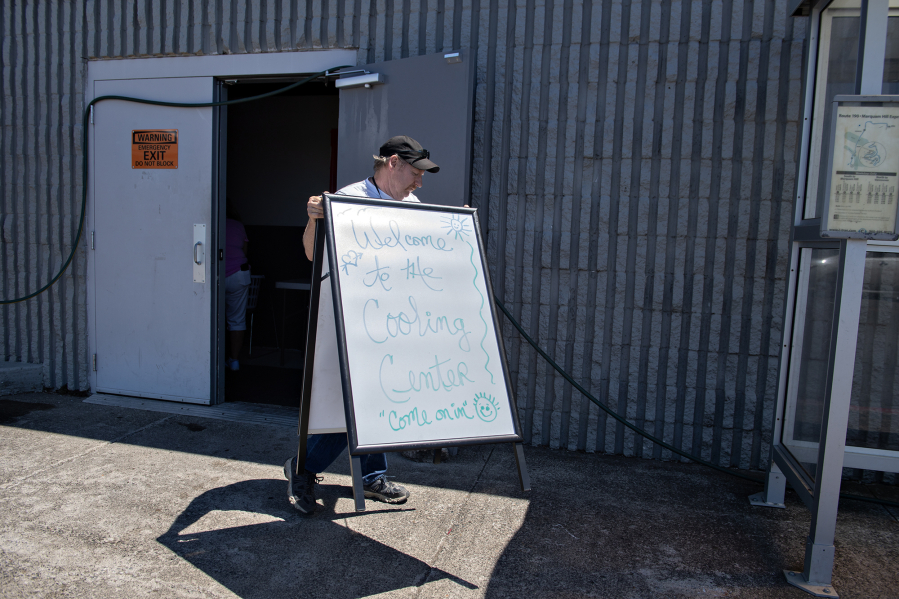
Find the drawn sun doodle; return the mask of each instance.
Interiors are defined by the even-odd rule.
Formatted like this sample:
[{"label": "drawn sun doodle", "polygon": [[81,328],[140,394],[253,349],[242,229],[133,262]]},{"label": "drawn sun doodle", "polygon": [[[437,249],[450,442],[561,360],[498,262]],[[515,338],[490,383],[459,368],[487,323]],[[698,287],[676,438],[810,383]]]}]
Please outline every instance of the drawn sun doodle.
[{"label": "drawn sun doodle", "polygon": [[499,407],[498,407],[496,399],[491,395],[484,393],[477,393],[474,399],[475,411],[478,417],[485,422],[490,422],[496,419]]},{"label": "drawn sun doodle", "polygon": [[471,232],[466,221],[462,220],[461,216],[454,213],[453,215],[440,218],[446,224],[442,227],[448,229],[447,235],[455,234],[455,239],[461,239],[466,236]]}]

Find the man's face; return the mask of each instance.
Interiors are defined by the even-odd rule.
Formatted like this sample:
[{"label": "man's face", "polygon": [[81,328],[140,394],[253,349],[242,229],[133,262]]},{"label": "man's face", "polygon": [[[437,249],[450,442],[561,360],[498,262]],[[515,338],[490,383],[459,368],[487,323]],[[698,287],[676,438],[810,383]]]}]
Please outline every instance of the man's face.
[{"label": "man's face", "polygon": [[423,170],[414,168],[398,156],[394,155],[390,161],[397,160],[394,166],[391,170],[392,188],[398,194],[393,197],[400,200],[404,199],[417,189],[422,187],[422,180]]}]

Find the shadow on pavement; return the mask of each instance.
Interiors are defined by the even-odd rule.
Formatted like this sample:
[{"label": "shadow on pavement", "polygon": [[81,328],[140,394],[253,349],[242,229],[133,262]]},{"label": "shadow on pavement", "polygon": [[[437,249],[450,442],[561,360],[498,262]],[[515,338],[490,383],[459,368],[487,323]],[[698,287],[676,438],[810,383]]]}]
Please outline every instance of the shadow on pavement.
[{"label": "shadow on pavement", "polygon": [[752,484],[685,465],[615,457],[602,458],[571,452],[530,451],[528,455],[534,486],[524,520],[499,557],[485,592],[486,598],[527,597],[615,597],[642,598],[711,596],[798,597],[779,572],[791,562],[774,540],[781,536],[787,510],[762,511],[751,507],[746,497],[758,489]]},{"label": "shadow on pavement", "polygon": [[[232,422],[188,415],[172,414],[83,403],[81,398],[42,393],[17,396],[17,400],[0,401],[0,419],[7,418],[0,426],[4,426],[166,451],[269,465],[280,471],[285,459],[296,452],[296,429],[266,424]],[[447,465],[413,462],[394,454],[389,455],[390,472],[403,482],[467,491],[490,454],[492,446],[470,446],[449,461],[457,475],[446,476]],[[349,475],[349,461],[345,452],[325,471],[332,473]],[[502,477],[515,480],[514,464]]]},{"label": "shadow on pavement", "polygon": [[[334,506],[338,498],[349,495],[349,489],[332,485],[321,485],[319,495],[324,505],[313,516],[303,517],[288,507],[284,498],[286,483],[271,478],[245,481],[209,490],[194,499],[157,541],[236,594],[245,599],[267,599],[303,597],[356,598],[418,585],[425,580],[449,579],[469,589],[477,586],[370,538],[354,532],[339,521],[357,514],[335,514]],[[206,516],[229,511],[247,512],[261,516],[259,524],[223,527],[218,523],[206,531],[200,521]],[[373,510],[359,515],[411,510],[403,507],[395,509]]]},{"label": "shadow on pavement", "polygon": [[14,422],[17,418],[28,415],[33,411],[37,411],[53,409],[55,406],[51,404],[35,402],[25,402],[8,399],[0,399],[0,424],[6,424]]}]

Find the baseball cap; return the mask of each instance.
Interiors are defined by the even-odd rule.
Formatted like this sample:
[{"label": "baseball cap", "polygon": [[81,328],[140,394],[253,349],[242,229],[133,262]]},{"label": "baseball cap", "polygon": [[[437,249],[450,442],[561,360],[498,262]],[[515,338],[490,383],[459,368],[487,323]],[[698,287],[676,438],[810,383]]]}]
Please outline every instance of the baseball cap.
[{"label": "baseball cap", "polygon": [[414,167],[418,169],[425,170],[432,173],[437,173],[440,167],[430,160],[429,152],[425,149],[416,141],[410,137],[406,136],[396,136],[391,138],[382,145],[379,152],[381,156],[388,157],[395,154]]}]

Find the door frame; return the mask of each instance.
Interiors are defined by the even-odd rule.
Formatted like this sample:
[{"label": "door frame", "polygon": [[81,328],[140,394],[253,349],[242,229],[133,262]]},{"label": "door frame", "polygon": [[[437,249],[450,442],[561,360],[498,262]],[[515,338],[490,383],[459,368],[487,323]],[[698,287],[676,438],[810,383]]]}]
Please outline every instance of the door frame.
[{"label": "door frame", "polygon": [[[96,82],[106,80],[127,80],[190,77],[210,77],[214,99],[218,97],[215,80],[219,79],[266,75],[287,76],[317,72],[345,65],[357,65],[357,52],[353,50],[322,50],[306,52],[287,52],[256,54],[123,59],[119,60],[89,60],[84,92],[84,106],[93,100]],[[218,334],[223,316],[222,278],[217,260],[213,260],[209,275],[215,279],[210,304],[211,315],[210,340],[211,366],[209,374],[210,388],[210,403],[218,403],[224,400],[223,367],[219,359],[224,336]],[[222,114],[214,108],[212,167],[212,193],[209,199],[212,217],[210,246],[214,250],[208,254],[216,255],[221,246],[224,204],[219,201],[226,191],[224,187],[225,172],[219,160]],[[98,319],[94,286],[96,281],[95,259],[89,245],[87,256],[86,304],[89,357],[97,354],[96,331]],[[95,190],[90,177],[87,182],[86,232],[95,230]],[[90,372],[91,389],[97,389],[97,372],[92,368]],[[91,149],[96,142],[92,128],[89,124],[88,136]]]},{"label": "door frame", "polygon": [[[226,317],[225,290],[225,278],[222,274],[221,264],[216,255],[224,248],[226,236],[227,158],[227,106],[213,108],[212,130],[213,140],[212,174],[213,172],[211,221],[212,245],[214,256],[212,269],[215,282],[213,286],[210,350],[213,357],[211,361],[210,396],[212,404],[225,403],[225,365],[222,358],[226,357],[225,350],[226,335],[225,330]],[[228,95],[222,79],[214,78],[213,83],[213,101],[219,102],[228,100]]]}]

